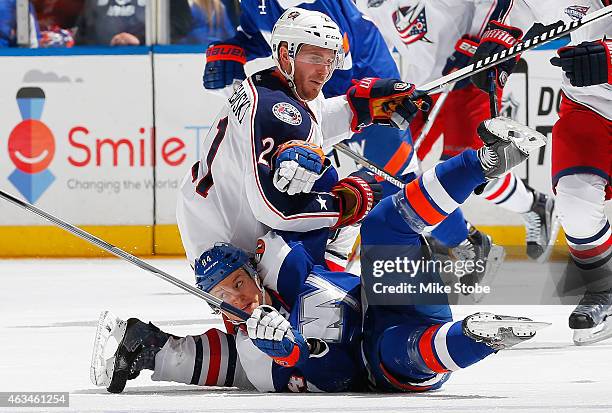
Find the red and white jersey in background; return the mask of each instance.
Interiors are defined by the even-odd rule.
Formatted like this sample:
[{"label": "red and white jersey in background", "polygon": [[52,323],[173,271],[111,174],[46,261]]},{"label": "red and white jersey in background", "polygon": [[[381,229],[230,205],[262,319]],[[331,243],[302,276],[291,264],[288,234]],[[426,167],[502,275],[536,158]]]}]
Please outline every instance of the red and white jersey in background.
[{"label": "red and white jersey in background", "polygon": [[[513,0],[512,4],[507,13],[502,18],[503,23],[521,28],[525,32],[531,27],[534,21],[538,21],[544,24],[549,24],[561,20],[568,22],[579,19],[586,15],[604,7],[602,0]],[[562,91],[572,100],[590,108],[606,118],[612,121],[612,85],[606,84],[584,87],[572,87],[567,78],[563,75]],[[571,33],[571,45],[576,45],[584,41],[592,41],[602,39],[604,35],[608,38],[612,37],[612,18],[606,17]],[[557,70],[551,66],[551,70]]]},{"label": "red and white jersey in background", "polygon": [[397,50],[401,56],[401,65],[400,70],[404,79],[418,86],[439,78],[448,58],[454,51],[454,47],[458,39],[464,35],[481,36],[489,20],[499,18],[510,6],[511,0],[381,0],[377,1],[367,0],[356,0],[359,9],[374,22],[383,35],[389,47]]}]

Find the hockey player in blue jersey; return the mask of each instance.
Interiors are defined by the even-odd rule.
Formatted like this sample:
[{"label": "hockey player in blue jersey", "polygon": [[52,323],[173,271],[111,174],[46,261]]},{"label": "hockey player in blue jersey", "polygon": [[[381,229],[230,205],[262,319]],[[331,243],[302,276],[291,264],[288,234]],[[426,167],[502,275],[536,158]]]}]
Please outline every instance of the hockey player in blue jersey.
[{"label": "hockey player in blue jersey", "polygon": [[[451,372],[474,364],[494,353],[533,337],[537,329],[547,325],[524,318],[477,313],[455,322],[443,293],[400,297],[399,301],[382,297],[382,302],[376,302],[370,282],[375,275],[370,264],[378,260],[392,261],[398,258],[417,260],[429,257],[422,249],[421,233],[425,227],[441,222],[468,197],[477,186],[506,172],[526,159],[529,151],[546,143],[543,135],[506,118],[495,118],[482,123],[478,131],[486,145],[477,151],[468,150],[436,166],[395,194],[380,201],[365,219],[361,227],[363,264],[362,278],[346,272],[331,272],[322,263],[327,234],[324,229],[304,233],[270,232],[259,240],[255,251],[256,261],[246,252],[229,244],[218,244],[203,253],[194,264],[198,287],[252,315],[244,324],[230,315],[228,333],[213,328],[198,336],[176,337],[133,318],[126,321],[103,318],[97,329],[120,330],[118,348],[111,363],[99,362],[105,367],[96,384],[106,386],[110,392],[122,392],[127,380],[136,377],[142,369],[154,370],[152,379],[213,386],[231,386],[262,391],[425,391],[439,388],[449,377]],[[415,276],[422,284],[439,282],[437,273],[422,271]]]}]

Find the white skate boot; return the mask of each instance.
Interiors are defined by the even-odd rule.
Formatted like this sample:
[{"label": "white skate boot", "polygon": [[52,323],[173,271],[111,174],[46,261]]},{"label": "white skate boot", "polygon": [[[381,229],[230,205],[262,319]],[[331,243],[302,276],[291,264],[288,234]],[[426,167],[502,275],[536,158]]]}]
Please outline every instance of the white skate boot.
[{"label": "white skate boot", "polygon": [[479,136],[483,141],[485,145],[476,152],[479,158],[486,178],[492,179],[500,177],[510,170],[524,161],[528,158],[530,152],[546,144],[547,140],[546,136],[530,128],[511,119],[503,117],[496,117],[482,122],[478,127],[477,132]]},{"label": "white skate boot", "polygon": [[509,348],[534,337],[537,331],[551,325],[551,323],[543,322],[537,322],[525,317],[519,317],[499,315],[483,312],[472,314],[464,319],[462,327],[465,335],[477,341],[482,342],[497,351]]}]

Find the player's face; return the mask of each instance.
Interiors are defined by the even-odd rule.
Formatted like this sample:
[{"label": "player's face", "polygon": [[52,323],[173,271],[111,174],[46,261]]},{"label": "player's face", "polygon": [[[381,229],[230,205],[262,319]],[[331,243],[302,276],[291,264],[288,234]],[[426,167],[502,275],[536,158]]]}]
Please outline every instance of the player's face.
[{"label": "player's face", "polygon": [[[253,279],[245,270],[241,268],[233,272],[211,290],[211,294],[229,304],[250,314],[260,305],[263,304],[263,299],[262,292]],[[227,316],[234,320],[239,320],[235,317],[228,314]]]},{"label": "player's face", "polygon": [[319,94],[329,75],[333,70],[335,59],[335,52],[331,50],[310,45],[302,45],[295,58],[295,65],[294,80],[298,93],[302,99],[309,101],[315,99]]}]

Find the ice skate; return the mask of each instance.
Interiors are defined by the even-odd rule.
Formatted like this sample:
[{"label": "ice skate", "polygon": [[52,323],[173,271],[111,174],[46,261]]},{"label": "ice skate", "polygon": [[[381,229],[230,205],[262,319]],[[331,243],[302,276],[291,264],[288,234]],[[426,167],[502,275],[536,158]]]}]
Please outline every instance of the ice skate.
[{"label": "ice skate", "polygon": [[569,327],[574,330],[573,340],[576,345],[586,345],[595,343],[606,339],[612,337],[612,289],[601,292],[586,292],[578,305],[571,314],[569,318]]},{"label": "ice skate", "polygon": [[551,323],[543,322],[537,322],[525,317],[519,317],[499,315],[484,312],[473,314],[465,318],[462,325],[463,333],[467,336],[477,341],[482,342],[497,351],[507,349],[534,337],[537,331],[551,325]]},{"label": "ice skate", "polygon": [[481,122],[477,130],[478,134],[485,144],[477,153],[484,171],[485,177],[491,179],[500,177],[507,172],[527,159],[530,151],[545,145],[547,140],[546,136],[534,130],[511,119],[503,117],[498,117]]},{"label": "ice skate", "polygon": [[[479,231],[473,226],[469,225],[468,236],[459,246],[450,249],[450,257],[456,260],[465,262],[470,261],[474,263],[472,272],[463,275],[458,279],[462,285],[468,287],[473,287],[477,284],[481,286],[491,285],[497,274],[505,258],[506,253],[503,247],[493,244],[491,237],[486,234]],[[475,302],[480,302],[485,295],[481,292],[465,293],[465,295],[471,295]]]},{"label": "ice skate", "polygon": [[551,253],[560,227],[560,222],[555,212],[555,202],[552,196],[548,196],[533,190],[534,200],[530,210],[522,215],[526,229],[526,243],[527,247],[526,251],[529,258],[537,261],[541,263],[547,260]]},{"label": "ice skate", "polygon": [[[119,393],[123,391],[127,381],[136,378],[142,369],[154,370],[155,355],[163,346],[170,335],[163,332],[151,323],[147,324],[135,318],[131,318],[126,321],[121,320],[109,311],[103,311],[100,317],[96,334],[90,372],[92,383],[98,386],[105,386],[110,393]],[[109,355],[109,340],[112,336],[117,344],[114,355]]]}]

